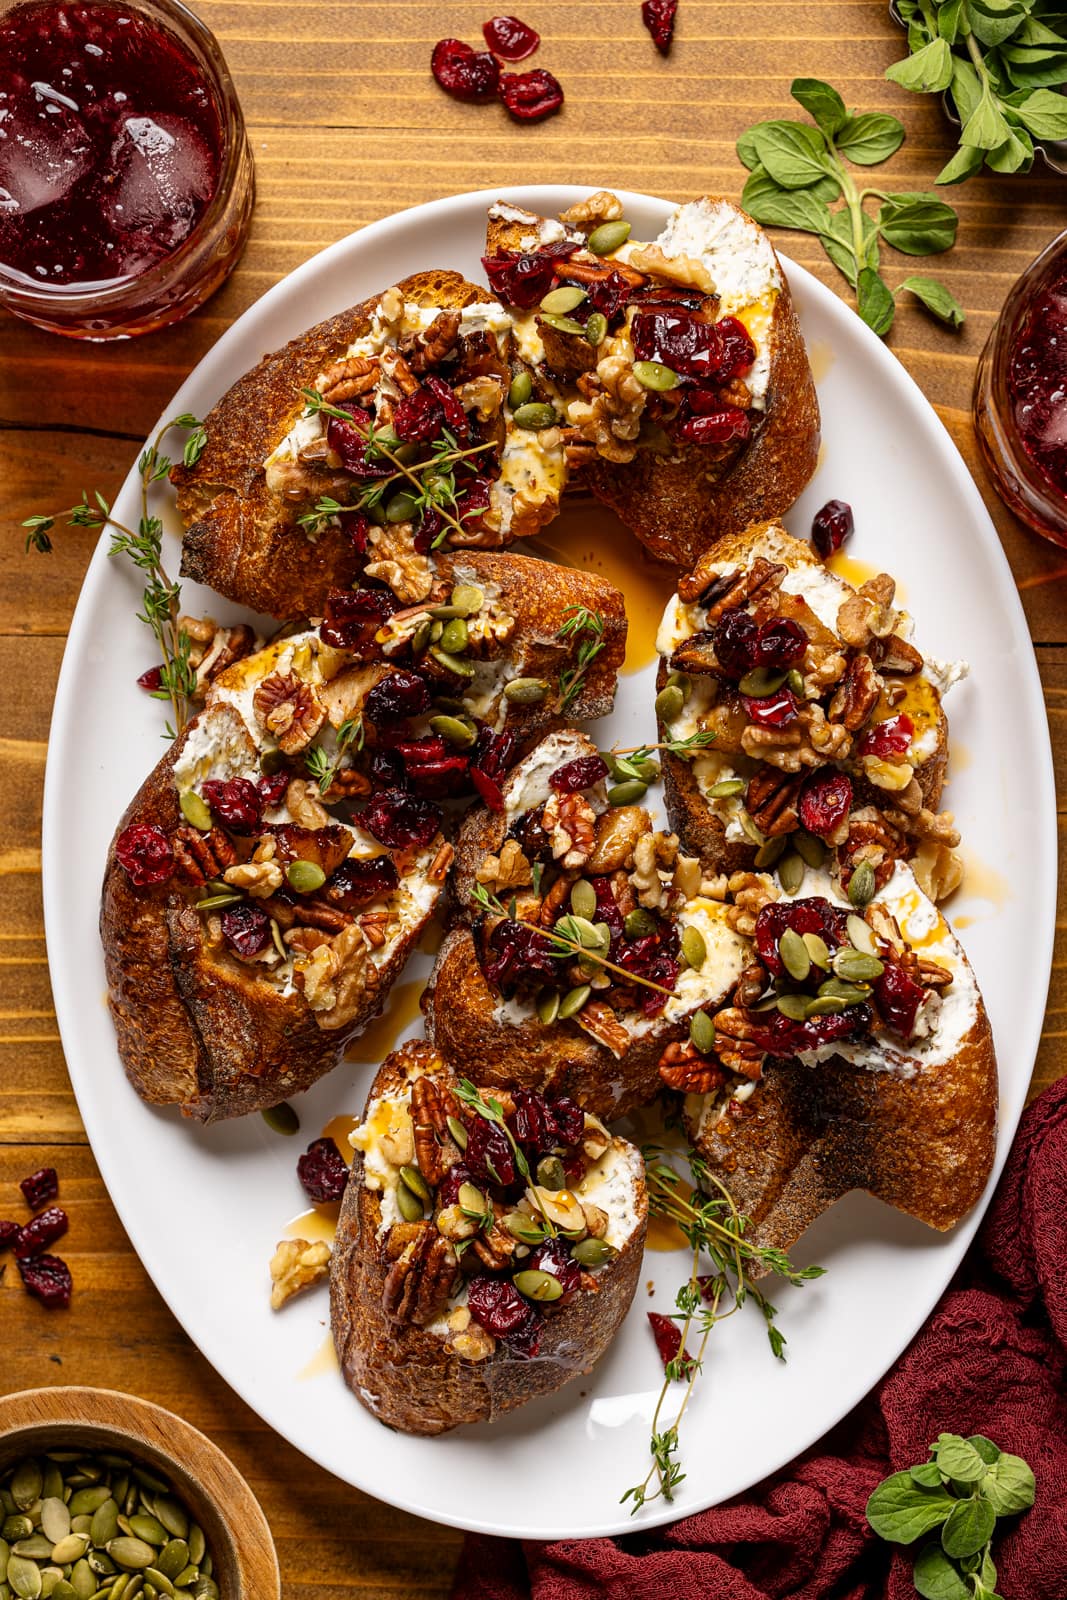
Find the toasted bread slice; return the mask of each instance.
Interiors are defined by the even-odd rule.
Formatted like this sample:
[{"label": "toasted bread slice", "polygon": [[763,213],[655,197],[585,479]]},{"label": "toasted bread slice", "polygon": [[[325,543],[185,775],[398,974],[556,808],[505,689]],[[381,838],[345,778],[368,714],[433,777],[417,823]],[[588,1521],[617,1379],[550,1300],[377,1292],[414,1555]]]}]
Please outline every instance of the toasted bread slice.
[{"label": "toasted bread slice", "polygon": [[[865,912],[880,955],[895,947],[896,959],[925,983],[940,968],[951,976],[950,986],[925,993],[910,1040],[888,1032],[883,1018],[873,1031],[847,1042],[809,1042],[785,1032],[774,1043],[755,1081],[732,1075],[711,1093],[686,1097],[686,1123],[698,1153],[727,1183],[740,1211],[752,1220],[746,1235],[759,1244],[787,1249],[826,1208],[848,1191],[861,1188],[940,1231],[954,1227],[974,1205],[988,1181],[994,1154],[998,1085],[992,1033],[976,980],[958,941],[905,866],[900,864]],[[769,1041],[759,1034],[773,1013],[736,1010],[728,1021],[718,1017],[717,1047],[723,1057],[747,1034],[750,1072]],[[824,873],[809,873],[793,909],[813,894],[848,912]],[[873,1002],[885,1012],[887,1000],[876,983]],[[813,1020],[839,1023],[848,1012]]]},{"label": "toasted bread slice", "polygon": [[[475,922],[452,930],[441,947],[424,1001],[430,1038],[448,1059],[467,1062],[484,1086],[522,1086],[572,1096],[589,1110],[612,1117],[651,1100],[660,1089],[659,1064],[669,1046],[686,1038],[694,1012],[719,1005],[734,986],[748,958],[748,944],[731,930],[727,906],[702,894],[697,864],[678,855],[677,845],[654,831],[649,814],[638,807],[608,807],[601,775],[607,771],[592,744],[577,732],[550,733],[513,771],[503,789],[503,810],[476,808],[467,814],[458,834],[452,891],[459,916]],[[598,894],[597,910],[583,925],[606,941],[604,917],[612,918],[610,949],[614,964],[653,979],[660,989],[627,982],[625,973],[592,966],[585,1004],[568,1014],[587,977],[560,948],[552,958],[547,940],[534,934],[538,964],[524,951],[500,963],[511,941],[527,939],[529,924],[575,933],[559,916],[573,910],[572,891],[579,880]],[[551,783],[557,771],[576,761],[591,761],[592,781],[570,796],[579,810],[577,823],[568,815],[564,794],[562,821],[545,822],[562,799]],[[507,916],[472,901],[476,890],[490,892]],[[688,950],[704,952],[696,967],[687,965],[678,949],[688,934]],[[623,906],[644,925],[625,931]],[[566,844],[584,828],[584,844]],[[539,867],[538,889],[532,883],[534,866]]]},{"label": "toasted bread slice", "polygon": [[[431,1125],[413,1127],[429,1114],[458,1118],[470,1135],[479,1116],[454,1095],[459,1081],[430,1046],[418,1041],[392,1052],[374,1079],[361,1127],[351,1136],[356,1154],[342,1207],[331,1266],[331,1324],[343,1376],[361,1403],[386,1425],[409,1433],[433,1436],[465,1423],[489,1421],[592,1370],[611,1342],[632,1301],[640,1270],[647,1219],[643,1160],[635,1147],[578,1117],[579,1140],[560,1137],[557,1149],[581,1174],[567,1191],[522,1190],[522,1182],[501,1188],[480,1165],[468,1170],[444,1120],[439,1138]],[[572,1224],[569,1237],[582,1233],[584,1241],[562,1245],[561,1257],[570,1264],[572,1248],[589,1256],[579,1284],[548,1300],[563,1278],[539,1286],[544,1299],[522,1298],[510,1280],[537,1261],[535,1240],[544,1232],[543,1207]],[[510,1301],[511,1333],[496,1339],[470,1310],[483,1304],[487,1288]],[[422,1209],[399,1174],[404,1156],[432,1196],[426,1220],[406,1221],[397,1196],[403,1191],[410,1215]],[[492,1220],[479,1226],[451,1196],[466,1175]],[[517,1239],[502,1219],[511,1216],[528,1242]],[[538,1281],[519,1279],[533,1293]],[[573,1280],[575,1266],[561,1268]]]},{"label": "toasted bread slice", "polygon": [[[356,418],[363,432],[372,418],[381,438],[391,437],[391,421],[405,393],[438,381],[467,419],[468,438],[455,440],[456,422],[445,417],[436,433],[408,446],[422,463],[435,458],[447,422],[455,449],[439,470],[460,470],[454,499],[438,502],[465,524],[462,536],[441,518],[440,543],[492,547],[535,533],[556,514],[566,472],[560,438],[515,426],[507,398],[512,367],[519,367],[508,314],[480,288],[451,271],[431,270],[407,278],[394,288],[316,326],[240,378],[205,420],[206,444],[195,465],[176,465],[171,474],[185,528],[181,573],[261,612],[287,618],[322,613],[330,589],[352,587],[365,570],[384,577],[404,600],[424,599],[430,559],[416,551],[413,521],[378,521],[320,506],[354,507],[364,493],[388,483],[382,504],[399,491],[416,488],[400,468],[379,460],[367,470],[349,471],[327,437],[332,420],[352,437]],[[467,499],[471,481],[461,474],[475,467],[485,500]],[[315,391],[330,408],[324,413],[305,403],[304,391]]]},{"label": "toasted bread slice", "polygon": [[[937,815],[947,763],[949,732],[941,695],[967,668],[923,657],[911,640],[911,618],[892,609],[893,580],[882,574],[857,590],[825,567],[807,544],[792,538],[779,523],[766,523],[719,543],[682,582],[665,610],[657,642],[661,654],[658,689],[675,684],[670,722],[660,720],[661,740],[714,740],[682,753],[663,752],[667,812],[682,840],[710,873],[731,873],[774,862],[776,852],[833,847],[845,874],[865,858],[886,878],[895,859],[912,859],[924,889],[938,899],[958,884],[960,870],[950,851],[959,839],[949,814]],[[780,729],[763,729],[738,690],[746,661],[722,664],[715,655],[714,634],[725,613],[740,613],[756,628],[781,618],[800,629],[807,646],[793,667],[803,681],[803,693],[794,694],[794,716]],[[806,810],[813,785],[836,773],[847,778],[848,816]],[[802,813],[820,829],[814,847],[800,820]],[[887,738],[894,748],[877,753]],[[671,695],[657,701],[670,709]]]},{"label": "toasted bread slice", "polygon": [[[547,250],[560,252],[554,266],[560,281],[589,288],[615,271],[630,285],[626,309],[613,311],[605,340],[591,355],[584,331],[562,332],[534,308],[526,310],[520,345],[533,366],[575,382],[584,371],[581,398],[565,390],[565,415],[576,433],[569,460],[583,462],[581,481],[619,516],[656,558],[686,568],[720,539],[788,510],[815,471],[820,434],[818,404],[808,358],[786,277],[767,236],[753,220],[726,198],[709,196],[679,206],[652,245],[628,240],[612,253],[597,257],[585,248],[586,235],[599,218],[569,227],[500,202],[491,208],[487,235],[489,260]],[[734,361],[698,381],[699,404],[684,387],[650,392],[633,379],[635,321],[659,310],[685,322],[736,319],[752,341],[749,361]],[[661,367],[670,367],[670,350],[652,352]],[[718,443],[685,436],[714,430]],[[694,429],[687,420],[689,407],[700,421]]]}]

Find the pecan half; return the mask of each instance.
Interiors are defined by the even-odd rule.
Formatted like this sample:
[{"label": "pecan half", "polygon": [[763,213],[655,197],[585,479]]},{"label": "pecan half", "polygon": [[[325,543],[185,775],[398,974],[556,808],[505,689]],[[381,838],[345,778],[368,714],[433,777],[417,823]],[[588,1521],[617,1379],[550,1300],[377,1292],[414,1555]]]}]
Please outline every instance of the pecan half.
[{"label": "pecan half", "polygon": [[758,555],[749,567],[717,579],[711,585],[704,600],[709,624],[717,622],[727,610],[746,605],[758,598],[766,599],[770,593],[779,588],[788,568],[783,564],[771,562]]},{"label": "pecan half", "polygon": [[397,1323],[424,1326],[433,1320],[444,1308],[452,1291],[458,1272],[458,1260],[450,1242],[428,1223],[405,1248],[389,1269],[383,1286],[382,1305],[387,1316]]},{"label": "pecan half", "polygon": [[924,661],[919,651],[907,641],[895,633],[883,640],[872,640],[870,649],[881,673],[901,676],[910,676],[922,669]]},{"label": "pecan half", "polygon": [[714,1020],[716,1033],[715,1050],[721,1062],[730,1070],[752,1081],[758,1081],[762,1076],[762,1063],[766,1052],[754,1040],[755,1026],[742,1008],[728,1007],[716,1014]]},{"label": "pecan half", "polygon": [[375,386],[379,375],[379,363],[376,357],[348,357],[333,363],[327,368],[319,381],[320,392],[327,403],[334,405],[366,394]]},{"label": "pecan half", "polygon": [[279,746],[286,754],[294,754],[306,748],[326,721],[326,712],[309,686],[291,674],[272,674],[256,688],[253,698],[253,710],[260,725],[276,739]]},{"label": "pecan half", "polygon": [[604,1046],[619,1060],[624,1055],[631,1042],[629,1033],[606,1003],[597,999],[590,999],[574,1019],[591,1037]]},{"label": "pecan half", "polygon": [[411,1097],[411,1116],[413,1125],[416,1162],[427,1183],[434,1189],[438,1186],[447,1172],[460,1158],[460,1152],[448,1129],[447,1119],[451,1109],[437,1084],[429,1077],[424,1075],[413,1082]]},{"label": "pecan half", "polygon": [[442,362],[455,348],[459,333],[461,319],[458,311],[442,310],[426,328],[416,336],[412,349],[407,352],[406,360],[410,371],[421,375]]},{"label": "pecan half", "polygon": [[721,1067],[700,1053],[690,1041],[670,1043],[664,1051],[658,1063],[659,1075],[667,1087],[681,1093],[705,1094],[714,1092],[725,1083],[725,1074]]},{"label": "pecan half", "polygon": [[767,837],[776,837],[793,831],[799,823],[798,807],[799,793],[804,781],[803,776],[792,776],[773,766],[763,764],[750,780],[746,791],[745,806],[756,827]]},{"label": "pecan half", "polygon": [[183,823],[171,837],[172,849],[180,871],[194,884],[201,884],[210,879],[218,878],[237,861],[237,854],[228,836],[216,826],[205,834]]},{"label": "pecan half", "polygon": [[881,684],[868,653],[861,652],[853,657],[829,704],[828,718],[830,722],[842,725],[851,732],[857,731],[867,720],[879,699]]}]

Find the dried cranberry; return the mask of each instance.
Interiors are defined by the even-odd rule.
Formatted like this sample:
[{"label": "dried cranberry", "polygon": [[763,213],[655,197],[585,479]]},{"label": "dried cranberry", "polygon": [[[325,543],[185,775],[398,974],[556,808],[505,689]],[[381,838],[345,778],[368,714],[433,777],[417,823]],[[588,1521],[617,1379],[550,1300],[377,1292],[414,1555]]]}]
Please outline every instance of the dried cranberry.
[{"label": "dried cranberry", "polygon": [[361,909],[375,900],[384,898],[395,890],[399,881],[396,865],[388,855],[369,858],[348,857],[327,880],[323,892],[329,903],[349,913]]},{"label": "dried cranberry", "polygon": [[687,1377],[693,1369],[693,1358],[682,1347],[682,1334],[680,1324],[672,1318],[662,1314],[648,1312],[647,1316],[660,1358],[665,1369],[671,1362],[680,1362],[680,1374]]},{"label": "dried cranberry", "polygon": [[555,1119],[544,1097],[539,1091],[519,1089],[512,1091],[514,1110],[508,1119],[509,1126],[515,1139],[523,1148],[527,1156],[537,1159],[553,1150],[557,1142],[558,1132]]},{"label": "dried cranberry", "polygon": [[458,441],[465,442],[469,439],[470,425],[466,411],[450,385],[433,373],[425,378],[425,387],[429,390],[441,409],[445,425]]},{"label": "dried cranberry", "polygon": [[761,727],[781,728],[789,725],[797,719],[799,708],[795,697],[790,689],[783,685],[772,694],[758,697],[741,695],[742,703],[750,722]]},{"label": "dried cranberry", "polygon": [[583,1110],[576,1101],[566,1096],[559,1096],[549,1102],[549,1110],[561,1142],[569,1146],[577,1144],[584,1132],[585,1118]]},{"label": "dried cranberry", "polygon": [[580,792],[593,786],[607,776],[608,768],[601,756],[597,755],[577,758],[559,767],[549,777],[549,785],[556,793],[565,794]]},{"label": "dried cranberry", "polygon": [[927,992],[897,963],[888,963],[875,984],[874,993],[879,1012],[887,1027],[905,1039],[910,1038],[914,1032],[917,1014]]},{"label": "dried cranberry", "polygon": [[500,75],[497,60],[487,52],[475,52],[469,44],[453,38],[444,38],[435,45],[431,60],[431,70],[438,85],[454,98],[466,102],[486,102],[492,100],[496,94]]},{"label": "dried cranberry", "polygon": [[364,703],[364,715],[375,724],[384,724],[393,719],[415,717],[426,711],[431,703],[431,692],[423,678],[413,671],[398,668],[371,688]]},{"label": "dried cranberry", "polygon": [[[632,287],[618,270],[614,269],[604,277],[582,286],[586,288],[587,298],[585,304],[592,311],[599,311],[611,322],[629,301],[632,293]],[[562,280],[567,278],[567,270],[565,265],[558,269],[558,275]]]},{"label": "dried cranberry", "polygon": [[167,836],[161,828],[154,824],[133,824],[121,832],[115,844],[116,858],[135,887],[142,887],[160,884],[169,880],[175,869],[174,857]]},{"label": "dried cranberry", "polygon": [[57,1196],[59,1188],[57,1170],[48,1166],[37,1171],[20,1181],[19,1186],[30,1208],[36,1210]]},{"label": "dried cranberry", "polygon": [[604,877],[597,877],[592,879],[597,905],[596,920],[605,923],[611,932],[613,947],[617,939],[621,938],[624,930],[624,919],[615,897],[610,878]]},{"label": "dried cranberry", "polygon": [[148,669],[137,678],[137,685],[148,693],[154,694],[162,689],[162,665],[157,665]]},{"label": "dried cranberry", "polygon": [[477,1181],[496,1184],[505,1187],[515,1182],[517,1174],[514,1151],[503,1127],[477,1114],[468,1129],[468,1140],[464,1154],[466,1163]]},{"label": "dried cranberry", "polygon": [[337,454],[344,469],[360,479],[373,479],[390,476],[396,469],[385,457],[368,459],[369,433],[372,420],[370,414],[364,411],[355,402],[336,408],[350,413],[352,421],[346,422],[335,416],[329,418],[327,426],[327,441],[330,448]]},{"label": "dried cranberry", "polygon": [[[262,819],[263,800],[257,785],[243,777],[230,780],[206,780],[202,786],[202,794],[217,820],[226,828],[243,835],[253,834],[259,827]],[[288,777],[285,773],[285,783],[287,787]]]},{"label": "dried cranberry", "polygon": [[482,31],[488,48],[497,56],[509,61],[519,61],[533,54],[541,43],[539,33],[515,16],[506,15],[494,17],[483,24]]},{"label": "dried cranberry", "polygon": [[748,413],[737,408],[722,405],[717,409],[706,414],[686,416],[673,429],[675,437],[701,444],[725,443],[734,439],[743,440],[748,438],[751,432],[751,423]]},{"label": "dried cranberry", "polygon": [[564,103],[564,94],[561,86],[553,74],[543,69],[535,69],[521,74],[501,74],[498,87],[498,95],[510,115],[519,121],[540,121],[559,111]]},{"label": "dried cranberry", "polygon": [[290,780],[290,773],[284,768],[278,772],[259,778],[257,789],[262,811],[272,810],[280,806],[284,800]]},{"label": "dried cranberry", "polygon": [[470,766],[469,776],[478,793],[489,809],[497,814],[503,813],[504,807],[503,795],[501,785],[481,768]]},{"label": "dried cranberry", "polygon": [[48,1309],[67,1308],[70,1304],[73,1284],[70,1271],[66,1263],[59,1258],[48,1254],[41,1254],[18,1262],[18,1268],[24,1285],[29,1294]]},{"label": "dried cranberry", "polygon": [[470,792],[468,757],[457,753],[451,753],[420,762],[408,762],[404,774],[409,790],[421,798],[429,800],[441,800],[458,797]]},{"label": "dried cranberry", "polygon": [[713,645],[717,660],[727,673],[740,678],[760,664],[759,641],[760,628],[747,610],[737,607],[724,611],[713,631]]},{"label": "dried cranberry", "polygon": [[645,936],[619,949],[616,955],[617,964],[629,973],[659,985],[660,989],[652,989],[642,986],[640,992],[640,1009],[646,1017],[658,1016],[666,1004],[668,996],[660,990],[673,990],[680,969],[677,959],[677,933],[665,924],[658,933]]},{"label": "dried cranberry", "polygon": [[673,36],[678,0],[642,0],[641,10],[642,20],[652,37],[657,49],[664,55],[668,55]]},{"label": "dried cranberry", "polygon": [[428,845],[438,832],[441,824],[441,813],[433,803],[419,799],[402,791],[385,791],[373,799],[362,812],[359,821],[376,840],[390,848],[418,848]]},{"label": "dried cranberry", "polygon": [[21,1230],[20,1224],[10,1220],[0,1220],[0,1252],[5,1251],[13,1245]]},{"label": "dried cranberry", "polygon": [[397,437],[406,442],[424,442],[434,439],[439,435],[444,424],[444,412],[437,398],[427,387],[423,386],[401,399],[395,407],[391,425]]},{"label": "dried cranberry", "polygon": [[472,763],[488,776],[499,778],[511,764],[517,752],[518,742],[515,735],[510,732],[496,733],[487,728],[481,728],[472,755]]},{"label": "dried cranberry", "polygon": [[375,642],[375,635],[383,623],[401,605],[387,590],[365,589],[350,591],[336,589],[329,592],[326,603],[326,615],[319,630],[322,641],[335,648],[348,650],[370,656],[380,654]]},{"label": "dried cranberry", "polygon": [[774,618],[763,624],[759,630],[756,649],[758,664],[766,669],[776,671],[788,670],[803,658],[808,644],[807,636],[797,623],[787,618]]},{"label": "dried cranberry", "polygon": [[843,500],[831,499],[814,515],[811,535],[813,547],[822,560],[828,560],[854,532],[854,519],[851,506]]},{"label": "dried cranberry", "polygon": [[715,325],[721,339],[722,351],[714,376],[716,382],[724,384],[739,376],[753,365],[757,354],[755,345],[744,324],[735,317],[727,316],[719,319]]},{"label": "dried cranberry", "polygon": [[639,312],[633,319],[631,333],[636,357],[640,360],[653,360],[663,363],[681,376],[708,381],[713,379],[720,365],[723,343],[716,324],[702,321],[690,315],[658,310],[650,312]]},{"label": "dried cranberry", "polygon": [[856,1004],[838,1013],[812,1017],[804,1021],[794,1021],[777,1012],[767,1013],[767,1020],[753,1028],[750,1037],[752,1043],[774,1055],[787,1056],[833,1044],[861,1040],[869,1035],[873,1022],[873,1012],[868,1004]]},{"label": "dried cranberry", "polygon": [[354,508],[338,513],[338,520],[342,533],[347,536],[358,553],[363,555],[366,551],[372,524],[369,518],[363,511]]},{"label": "dried cranberry", "polygon": [[512,1353],[522,1358],[536,1356],[539,1348],[541,1318],[509,1280],[479,1275],[470,1279],[468,1287],[468,1305],[473,1317],[492,1336],[504,1342]]},{"label": "dried cranberry", "polygon": [[482,264],[494,294],[505,303],[523,309],[533,309],[551,288],[555,279],[557,263],[579,249],[579,242],[563,240],[548,244],[533,252],[499,252],[496,256],[482,258]]},{"label": "dried cranberry", "polygon": [[66,1212],[58,1206],[51,1206],[41,1212],[21,1228],[14,1246],[16,1258],[23,1259],[39,1254],[67,1232],[69,1224]]},{"label": "dried cranberry", "polygon": [[798,809],[801,824],[808,832],[828,841],[837,833],[851,809],[853,797],[852,783],[846,774],[829,767],[819,769],[806,780],[800,792]]},{"label": "dried cranberry", "polygon": [[848,913],[820,897],[808,897],[794,902],[774,902],[762,908],[757,916],[755,930],[756,945],[762,962],[773,978],[785,977],[785,969],[778,950],[779,939],[788,928],[801,935],[811,933],[823,939],[831,954],[846,942],[845,928]]},{"label": "dried cranberry", "polygon": [[242,902],[223,911],[221,915],[221,930],[226,943],[235,954],[246,959],[252,958],[272,942],[271,920],[266,911],[250,902]]},{"label": "dried cranberry", "polygon": [[551,944],[537,929],[525,923],[505,919],[495,926],[490,935],[483,965],[488,983],[503,994],[508,994],[520,984],[556,983],[560,977],[559,964],[553,957]]},{"label": "dried cranberry", "polygon": [[442,1208],[457,1204],[459,1191],[463,1184],[473,1180],[474,1175],[464,1162],[457,1162],[446,1171],[438,1187],[437,1196],[438,1205]]},{"label": "dried cranberry", "polygon": [[297,1162],[297,1175],[306,1193],[312,1201],[320,1203],[335,1202],[342,1199],[349,1177],[349,1170],[337,1145],[332,1138],[324,1137],[312,1142]]},{"label": "dried cranberry", "polygon": [[905,713],[899,713],[887,720],[877,723],[865,733],[857,746],[857,754],[874,756],[883,759],[906,753],[915,731],[911,718]]},{"label": "dried cranberry", "polygon": [[545,1241],[534,1249],[523,1264],[524,1268],[546,1272],[560,1283],[563,1293],[555,1303],[562,1307],[569,1303],[581,1288],[581,1266],[572,1257],[569,1244],[557,1237]]},{"label": "dried cranberry", "polygon": [[434,548],[437,537],[445,526],[438,509],[434,505],[426,504],[419,508],[417,527],[411,542],[416,553],[425,555]]}]

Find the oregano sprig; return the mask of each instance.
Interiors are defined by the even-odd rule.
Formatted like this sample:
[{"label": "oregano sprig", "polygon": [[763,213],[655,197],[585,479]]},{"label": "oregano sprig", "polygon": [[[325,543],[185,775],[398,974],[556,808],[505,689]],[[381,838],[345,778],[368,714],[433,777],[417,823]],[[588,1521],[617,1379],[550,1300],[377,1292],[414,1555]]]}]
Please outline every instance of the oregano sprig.
[{"label": "oregano sprig", "polygon": [[1035,1476],[1024,1458],[1004,1452],[986,1436],[942,1433],[930,1447],[929,1459],[886,1478],[871,1494],[866,1507],[867,1520],[878,1537],[895,1544],[910,1545],[939,1529],[938,1540],[925,1543],[914,1556],[913,1579],[917,1593],[927,1600],[1002,1600],[996,1593],[997,1571],[990,1553],[998,1519],[1025,1511],[1034,1503]]},{"label": "oregano sprig", "polygon": [[[761,122],[748,129],[737,142],[737,154],[750,172],[741,197],[742,206],[760,223],[816,234],[829,257],[855,291],[858,313],[878,335],[887,334],[895,316],[895,296],[907,290],[944,323],[958,329],[965,313],[949,290],[934,278],[911,275],[893,292],[880,274],[881,245],[886,244],[908,256],[942,253],[954,244],[958,223],[956,212],[936,195],[919,192],[889,192],[879,187],[857,184],[850,166],[872,167],[889,159],[904,140],[903,124],[884,113],[851,114],[835,88],[817,79],[795,79],[791,87],[792,97],[811,115],[812,123],[786,119]],[[866,208],[871,200],[880,203],[873,217]]]}]

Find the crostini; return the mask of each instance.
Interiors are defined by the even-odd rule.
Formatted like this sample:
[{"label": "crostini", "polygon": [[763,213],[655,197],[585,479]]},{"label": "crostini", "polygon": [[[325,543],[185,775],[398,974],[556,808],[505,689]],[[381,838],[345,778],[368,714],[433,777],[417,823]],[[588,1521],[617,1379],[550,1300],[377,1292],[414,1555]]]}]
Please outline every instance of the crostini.
[{"label": "crostini", "polygon": [[751,875],[743,893],[754,957],[728,1001],[711,1019],[702,1041],[676,1049],[661,1070],[665,1084],[685,1094],[685,1118],[694,1147],[713,1173],[721,1177],[752,1226],[745,1234],[756,1242],[787,1249],[841,1194],[861,1188],[940,1231],[951,1228],[972,1208],[988,1181],[993,1159],[998,1095],[996,1059],[987,1015],[972,969],[946,921],[918,886],[908,866],[897,861],[890,877],[861,911],[848,901],[825,871],[808,870],[797,896],[785,897],[767,876]]},{"label": "crostini", "polygon": [[181,572],[260,612],[281,617],[321,614],[330,589],[352,587],[363,575],[384,577],[406,603],[425,599],[434,548],[495,548],[537,533],[557,513],[566,471],[559,429],[548,429],[514,340],[511,313],[457,273],[427,270],[313,328],[264,360],[226,393],[204,421],[205,447],[194,464],[176,464],[171,474],[185,528]]},{"label": "crostini", "polygon": [[665,610],[656,643],[660,654],[657,707],[662,738],[674,744],[663,756],[666,803],[672,826],[710,874],[776,865],[786,884],[798,882],[805,862],[818,866],[829,849],[846,888],[853,869],[866,862],[884,885],[898,860],[909,860],[925,893],[940,900],[960,884],[959,835],[951,813],[938,811],[948,756],[948,730],[941,695],[967,671],[963,663],[946,664],[922,654],[912,641],[912,619],[894,607],[894,579],[881,573],[856,588],[827,569],[810,547],[770,522],[723,542],[683,579]]},{"label": "crostini", "polygon": [[678,206],[653,243],[632,240],[619,199],[601,190],[563,213],[560,220],[543,218],[501,201],[490,208],[485,266],[492,290],[509,308],[524,358],[565,418],[564,442],[568,471],[616,512],[656,558],[687,568],[719,539],[788,510],[815,470],[820,434],[818,405],[805,345],[782,267],[764,230],[727,198],[707,197]]},{"label": "crostini", "polygon": [[677,838],[655,829],[649,812],[638,805],[608,803],[608,766],[589,740],[574,731],[549,734],[509,775],[497,806],[471,809],[458,831],[452,892],[460,921],[443,942],[425,996],[428,1035],[449,1061],[465,1062],[483,1086],[536,1088],[573,1097],[589,1110],[612,1117],[651,1100],[659,1089],[658,1064],[667,1044],[687,1037],[693,1013],[724,999],[747,962],[747,945],[733,930],[721,886],[706,894],[699,863],[680,852]]},{"label": "crostini", "polygon": [[355,1156],[341,1211],[331,1266],[331,1324],[343,1377],[362,1404],[384,1423],[407,1433],[433,1436],[465,1423],[489,1421],[590,1371],[605,1352],[633,1301],[648,1219],[641,1153],[569,1100],[521,1090],[488,1092],[455,1075],[431,1046],[416,1041],[389,1055],[373,1082],[362,1123],[351,1136]]}]

